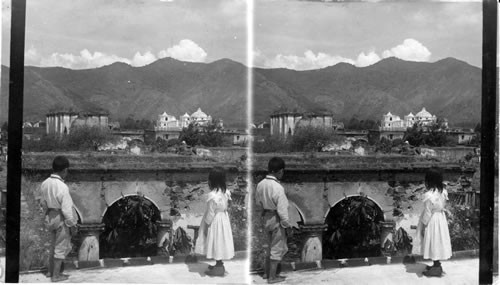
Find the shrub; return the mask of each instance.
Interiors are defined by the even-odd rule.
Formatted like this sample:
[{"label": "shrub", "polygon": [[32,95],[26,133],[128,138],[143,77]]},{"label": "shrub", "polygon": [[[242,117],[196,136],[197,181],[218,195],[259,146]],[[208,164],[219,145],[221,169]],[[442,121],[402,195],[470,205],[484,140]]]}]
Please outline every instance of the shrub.
[{"label": "shrub", "polygon": [[192,146],[192,147],[201,145],[209,147],[217,147],[226,145],[231,143],[224,138],[224,135],[220,126],[217,122],[209,123],[206,127],[200,127],[193,123],[189,124],[189,126],[181,131],[179,138],[180,141],[185,141],[187,145]]},{"label": "shrub", "polygon": [[65,137],[66,145],[69,150],[92,150],[97,151],[99,147],[105,144],[114,140],[112,135],[109,129],[96,126],[81,126],[72,128],[70,134]]},{"label": "shrub", "polygon": [[23,150],[31,152],[40,152],[57,151],[66,150],[66,146],[64,141],[59,137],[55,135],[45,135],[39,139],[41,140],[23,139]]},{"label": "shrub", "polygon": [[116,141],[109,129],[95,126],[80,126],[70,130],[70,134],[61,137],[53,134],[41,137],[40,140],[23,140],[23,149],[26,151],[38,152],[57,151],[67,151],[90,150],[97,151],[99,147],[107,143]]},{"label": "shrub", "polygon": [[299,127],[295,129],[295,134],[291,137],[290,146],[291,151],[320,151],[325,146],[332,143],[338,143],[343,142],[344,139],[336,134],[334,130],[330,128],[316,127],[309,126],[307,127]]},{"label": "shrub", "polygon": [[[232,201],[229,205],[228,213],[229,212],[232,234],[233,232],[234,248],[236,250],[247,250],[248,219],[247,221],[247,208],[245,204],[244,193],[243,195],[239,195],[234,191]],[[241,198],[236,197],[241,196]]]},{"label": "shrub", "polygon": [[112,257],[122,257],[151,256],[156,255],[157,248],[156,244],[157,234],[157,230],[156,221],[160,220],[160,213],[153,203],[146,199],[140,196],[128,196],[119,200],[114,204],[109,207],[103,219],[105,226],[105,230],[100,236],[100,252],[101,258]]},{"label": "shrub", "polygon": [[44,214],[35,199],[36,183],[30,182],[23,177],[21,191],[26,202],[27,210],[24,206],[21,212],[20,227],[20,249],[19,253],[20,265],[20,271],[38,269],[46,266],[49,255],[49,247],[50,243],[49,234],[44,225]]},{"label": "shrub", "polygon": [[450,233],[452,248],[455,251],[461,250],[478,249],[479,247],[479,210],[465,205],[453,204],[448,205],[449,212],[448,213],[448,224]]},{"label": "shrub", "polygon": [[168,152],[168,149],[179,145],[181,144],[181,141],[178,139],[173,139],[165,140],[161,138],[157,138],[157,139],[154,143],[151,149],[153,151],[162,153],[167,152]]},{"label": "shrub", "polygon": [[392,142],[388,139],[384,137],[375,145],[375,152],[390,153],[391,151],[392,146]]},{"label": "shrub", "polygon": [[256,141],[252,143],[252,148],[253,152],[258,153],[284,152],[288,152],[290,151],[289,140],[286,139],[278,135],[269,135],[265,137],[263,141]]},{"label": "shrub", "polygon": [[398,138],[399,139],[394,139],[392,142],[392,147],[398,147],[404,144],[404,141],[403,140]]},{"label": "shrub", "polygon": [[380,222],[383,221],[383,213],[373,201],[363,196],[354,196],[344,199],[332,208],[326,220],[328,225],[328,229],[324,236],[324,241],[325,247],[323,251],[324,257],[329,258],[363,257],[370,256],[380,256]]}]

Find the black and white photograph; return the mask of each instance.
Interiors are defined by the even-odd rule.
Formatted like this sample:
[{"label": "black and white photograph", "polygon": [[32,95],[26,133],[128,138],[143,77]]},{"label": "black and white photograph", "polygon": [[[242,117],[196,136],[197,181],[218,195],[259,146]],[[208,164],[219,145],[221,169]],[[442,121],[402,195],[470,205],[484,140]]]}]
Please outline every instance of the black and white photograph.
[{"label": "black and white photograph", "polygon": [[412,284],[498,284],[498,142],[499,138],[498,5],[494,0],[149,0],[2,0],[0,114],[0,282],[22,283],[217,284],[341,284],[345,285]]},{"label": "black and white photograph", "polygon": [[[254,24],[252,112],[254,133],[252,168],[253,185],[252,212],[251,270],[253,283],[321,284],[477,284],[479,272],[480,221],[479,210],[482,62],[482,5],[481,1],[457,3],[421,1],[401,3],[391,1],[330,3],[326,1],[257,1],[255,5]],[[498,237],[498,219],[495,211],[495,236]],[[498,243],[494,243],[495,260],[498,260]],[[498,204],[498,187],[494,190],[496,208]],[[494,265],[498,273],[498,261]]]},{"label": "black and white photograph", "polygon": [[[213,1],[158,0],[154,1],[79,1],[26,1],[26,26],[24,61],[24,102],[22,130],[22,163],[19,266],[19,282],[122,283],[228,283],[232,284],[245,283],[248,277],[247,252],[247,193],[246,160],[249,135],[246,130],[247,118],[247,47],[246,2],[229,0]],[[7,109],[2,104],[2,122],[6,120]],[[8,87],[9,77],[2,77],[2,87]],[[3,14],[9,13],[8,3],[4,2]],[[3,66],[4,74],[8,74],[8,66]],[[4,56],[9,46],[4,42]]]}]

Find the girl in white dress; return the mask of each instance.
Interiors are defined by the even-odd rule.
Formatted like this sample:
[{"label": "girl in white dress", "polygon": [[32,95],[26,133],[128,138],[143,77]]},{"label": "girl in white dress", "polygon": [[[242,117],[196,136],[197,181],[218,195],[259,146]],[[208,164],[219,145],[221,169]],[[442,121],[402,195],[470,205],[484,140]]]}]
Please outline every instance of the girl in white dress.
[{"label": "girl in white dress", "polygon": [[451,241],[445,211],[446,200],[448,200],[448,194],[446,190],[443,186],[443,179],[442,174],[439,170],[431,169],[426,173],[425,180],[425,184],[428,191],[423,196],[424,208],[420,217],[418,226],[421,239],[421,252],[424,259],[430,259],[434,262],[432,266],[427,266],[423,274],[427,276],[441,276],[443,271],[441,265],[440,260],[444,260],[449,259],[452,255]]},{"label": "girl in white dress", "polygon": [[196,253],[204,255],[209,259],[215,259],[217,264],[208,267],[207,275],[216,276],[224,276],[225,270],[222,260],[227,260],[234,257],[234,248],[233,239],[230,221],[227,211],[230,198],[230,191],[226,189],[226,177],[225,170],[220,167],[215,167],[209,172],[208,185],[212,191],[209,193],[207,201],[207,208],[201,223],[199,230],[200,234],[196,242],[195,251]]}]

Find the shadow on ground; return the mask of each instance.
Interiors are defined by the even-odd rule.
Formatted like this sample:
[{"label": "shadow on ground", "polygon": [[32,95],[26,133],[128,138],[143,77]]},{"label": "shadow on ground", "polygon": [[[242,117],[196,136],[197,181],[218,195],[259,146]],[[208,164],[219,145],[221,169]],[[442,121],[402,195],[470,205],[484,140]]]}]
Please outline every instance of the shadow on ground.
[{"label": "shadow on ground", "polygon": [[[206,277],[210,278],[215,276],[206,275],[206,271],[208,271],[208,268],[209,264],[205,262],[197,262],[195,263],[186,263],[189,272],[197,273],[201,276],[199,277]],[[226,269],[224,276],[227,276],[229,272],[228,273]]]},{"label": "shadow on ground", "polygon": [[423,273],[427,264],[421,263],[415,263],[411,264],[405,264],[407,274],[408,273],[414,273],[420,278],[424,276]]},{"label": "shadow on ground", "polygon": [[208,266],[209,264],[205,262],[198,262],[194,263],[186,263],[189,272],[197,273],[202,277],[203,277],[207,276],[205,272],[208,270]]}]

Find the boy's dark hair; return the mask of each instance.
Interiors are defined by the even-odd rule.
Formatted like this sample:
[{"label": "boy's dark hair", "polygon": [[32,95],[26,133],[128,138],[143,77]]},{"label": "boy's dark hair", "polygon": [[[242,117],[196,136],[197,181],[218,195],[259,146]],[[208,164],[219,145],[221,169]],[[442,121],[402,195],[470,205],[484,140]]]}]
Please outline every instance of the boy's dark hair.
[{"label": "boy's dark hair", "polygon": [[226,174],[225,170],[221,167],[213,167],[209,174],[208,181],[208,185],[211,190],[216,189],[220,189],[224,194],[226,191]]},{"label": "boy's dark hair", "polygon": [[279,157],[274,157],[270,159],[268,165],[268,171],[271,173],[276,173],[281,170],[284,169],[285,169],[285,163],[283,159]]},{"label": "boy's dark hair", "polygon": [[56,172],[60,172],[67,168],[69,168],[69,160],[64,156],[56,156],[53,161],[52,166],[53,171]]},{"label": "boy's dark hair", "polygon": [[443,190],[443,185],[444,187],[443,180],[442,170],[436,168],[432,168],[427,171],[425,177],[425,184],[428,189],[435,189],[437,188],[441,193]]}]

